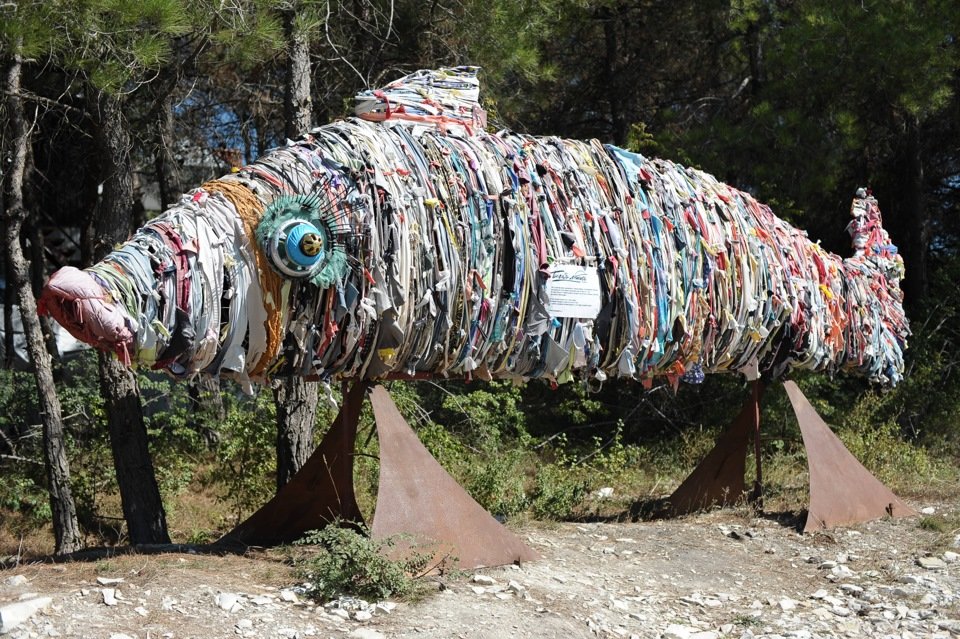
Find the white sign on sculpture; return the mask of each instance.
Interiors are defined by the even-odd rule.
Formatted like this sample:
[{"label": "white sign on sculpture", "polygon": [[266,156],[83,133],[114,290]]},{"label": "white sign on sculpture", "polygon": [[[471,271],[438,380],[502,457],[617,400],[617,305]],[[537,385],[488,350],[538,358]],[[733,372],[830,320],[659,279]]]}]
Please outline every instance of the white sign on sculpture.
[{"label": "white sign on sculpture", "polygon": [[545,307],[551,316],[559,318],[596,318],[600,311],[602,301],[599,277],[596,268],[576,265],[554,265],[549,269],[550,276],[546,283],[548,301]]}]

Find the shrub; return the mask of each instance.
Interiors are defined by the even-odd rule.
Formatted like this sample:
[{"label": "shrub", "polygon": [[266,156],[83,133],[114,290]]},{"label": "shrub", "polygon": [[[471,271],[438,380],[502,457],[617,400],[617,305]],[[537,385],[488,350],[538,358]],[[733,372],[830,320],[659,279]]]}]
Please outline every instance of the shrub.
[{"label": "shrub", "polygon": [[[397,547],[405,542],[395,537],[379,540],[372,539],[365,526],[357,530],[340,526],[335,522],[321,530],[311,531],[296,544],[317,546],[317,554],[294,561],[298,576],[309,584],[307,594],[316,600],[326,601],[345,594],[372,600],[381,600],[388,597],[402,597],[414,593],[418,585],[417,578],[433,556],[408,549],[401,550]],[[403,555],[398,560],[390,557],[395,553]]]},{"label": "shrub", "polygon": [[534,516],[540,519],[557,520],[563,520],[570,519],[586,497],[589,490],[589,483],[572,469],[553,463],[540,466],[535,477],[535,484],[531,506]]}]

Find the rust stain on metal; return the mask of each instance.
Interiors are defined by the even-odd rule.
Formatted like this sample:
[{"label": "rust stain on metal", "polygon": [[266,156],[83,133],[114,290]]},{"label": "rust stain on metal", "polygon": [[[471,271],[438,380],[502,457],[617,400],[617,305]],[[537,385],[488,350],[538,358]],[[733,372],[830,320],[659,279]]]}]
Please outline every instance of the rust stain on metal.
[{"label": "rust stain on metal", "polygon": [[448,555],[462,569],[518,563],[540,559],[539,555],[489,514],[467,494],[430,454],[401,415],[385,389],[377,385],[370,395],[380,442],[380,474],[377,506],[372,526],[373,537],[382,538],[398,534],[406,534],[436,547],[436,556]]},{"label": "rust stain on metal", "polygon": [[899,517],[917,514],[875,477],[850,453],[818,414],[794,382],[788,380],[784,384],[798,421],[807,453],[810,478],[810,504],[804,532],[810,532],[830,527],[858,523],[888,516]]},{"label": "rust stain on metal", "polygon": [[336,519],[360,523],[363,519],[355,498],[353,478],[354,448],[360,411],[368,383],[356,382],[345,396],[340,412],[322,441],[302,469],[265,505],[217,542],[225,545],[270,546],[294,541],[310,530],[320,529]]}]

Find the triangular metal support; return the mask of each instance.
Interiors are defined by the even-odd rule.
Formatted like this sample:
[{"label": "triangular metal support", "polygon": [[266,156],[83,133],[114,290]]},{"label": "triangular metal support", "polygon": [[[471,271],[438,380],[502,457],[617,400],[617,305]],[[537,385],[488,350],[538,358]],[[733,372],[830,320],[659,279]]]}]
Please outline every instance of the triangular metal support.
[{"label": "triangular metal support", "polygon": [[[466,493],[429,453],[403,418],[385,389],[377,385],[370,394],[380,445],[380,474],[377,504],[371,531],[375,539],[404,534],[419,544],[429,544],[437,556],[447,556],[461,569],[501,565],[535,560],[541,557],[489,514]],[[267,546],[291,542],[336,520],[361,523],[363,519],[355,498],[353,479],[353,459],[359,415],[369,382],[355,382],[345,397],[340,413],[321,443],[301,470],[269,502],[216,543],[223,545]]]},{"label": "triangular metal support", "polygon": [[439,544],[435,554],[449,556],[462,569],[518,563],[539,559],[540,555],[530,548],[495,519],[466,493],[426,449],[401,414],[385,389],[377,385],[370,394],[380,442],[380,474],[377,506],[372,527],[373,537],[384,538],[399,534],[412,535],[416,541]]},{"label": "triangular metal support", "polygon": [[[798,421],[807,455],[810,480],[809,508],[804,532],[867,521],[887,516],[908,516],[917,514],[875,477],[850,453],[818,414],[793,381],[785,381],[784,385]],[[753,393],[731,425],[718,439],[714,448],[674,492],[669,499],[668,514],[678,516],[715,506],[735,503],[745,492],[744,478],[746,454],[752,430],[755,444],[759,444],[759,402],[763,387],[754,381]],[[755,486],[753,497],[760,499],[759,484]],[[759,452],[757,448],[757,477],[760,478]]]},{"label": "triangular metal support", "polygon": [[719,436],[714,447],[668,499],[668,511],[671,516],[681,516],[713,507],[733,504],[741,499],[745,491],[745,479],[746,455],[751,433],[756,433],[759,427],[759,401],[764,388],[755,381],[751,396],[726,431]]},{"label": "triangular metal support", "polygon": [[852,524],[890,516],[897,517],[915,515],[916,511],[909,507],[865,468],[846,448],[819,415],[794,382],[788,380],[784,385],[798,421],[807,453],[810,481],[810,501],[804,533],[831,527]]},{"label": "triangular metal support", "polygon": [[292,542],[301,537],[308,531],[322,528],[336,520],[347,522],[362,523],[363,519],[355,497],[353,478],[354,449],[360,413],[368,383],[358,381],[345,393],[340,412],[321,442],[301,470],[266,504],[215,543],[225,545],[270,546]]}]

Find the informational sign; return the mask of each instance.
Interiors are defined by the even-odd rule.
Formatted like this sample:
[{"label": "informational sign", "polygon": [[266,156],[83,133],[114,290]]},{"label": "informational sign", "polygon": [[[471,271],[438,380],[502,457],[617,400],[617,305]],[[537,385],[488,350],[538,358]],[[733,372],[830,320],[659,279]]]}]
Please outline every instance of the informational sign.
[{"label": "informational sign", "polygon": [[599,278],[596,268],[576,265],[554,265],[549,269],[550,277],[545,284],[549,300],[546,307],[551,316],[559,318],[595,318],[600,312],[602,299]]}]

